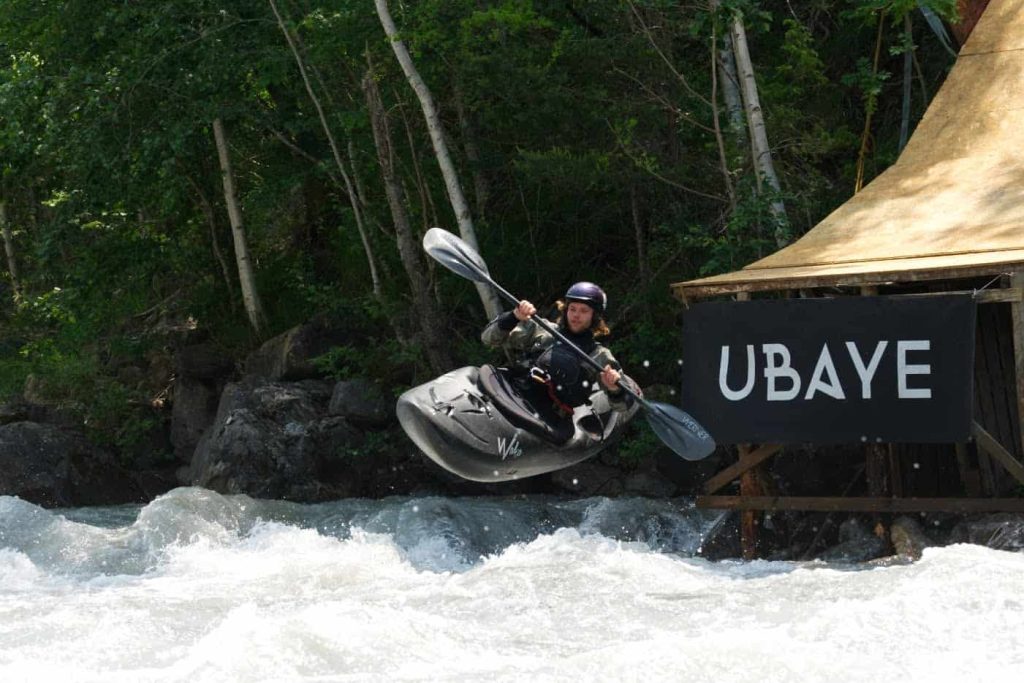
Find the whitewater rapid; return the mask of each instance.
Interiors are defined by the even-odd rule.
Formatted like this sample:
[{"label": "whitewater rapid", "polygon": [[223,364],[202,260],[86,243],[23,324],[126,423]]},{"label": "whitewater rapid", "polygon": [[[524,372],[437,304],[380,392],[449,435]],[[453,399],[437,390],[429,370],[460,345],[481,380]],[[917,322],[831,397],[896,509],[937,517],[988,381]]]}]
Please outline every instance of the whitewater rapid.
[{"label": "whitewater rapid", "polygon": [[929,549],[917,563],[876,567],[848,567],[778,562],[708,562],[692,556],[720,515],[694,510],[686,501],[409,498],[302,505],[221,496],[201,489],[178,489],[141,508],[128,507],[47,511],[13,497],[0,497],[0,681],[361,681],[365,680],[548,681],[1019,681],[1024,670],[1024,555],[966,545]]}]

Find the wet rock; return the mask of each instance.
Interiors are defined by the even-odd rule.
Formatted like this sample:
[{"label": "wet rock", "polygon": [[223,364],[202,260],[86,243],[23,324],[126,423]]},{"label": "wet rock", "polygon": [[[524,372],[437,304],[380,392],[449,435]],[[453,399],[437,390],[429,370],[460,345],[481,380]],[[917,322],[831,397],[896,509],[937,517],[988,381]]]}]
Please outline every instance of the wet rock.
[{"label": "wet rock", "polygon": [[12,495],[33,503],[48,507],[74,506],[138,502],[144,499],[144,494],[110,453],[91,444],[83,434],[67,430],[57,426],[26,421],[0,426],[0,495]]},{"label": "wet rock", "polygon": [[1015,551],[1024,550],[1024,514],[1014,513],[1001,513],[965,519],[951,531],[949,543],[971,543],[985,546],[996,549]]},{"label": "wet rock", "polygon": [[623,481],[624,490],[625,494],[656,498],[666,498],[675,495],[677,488],[674,483],[654,470],[637,472],[627,475]]},{"label": "wet rock", "polygon": [[345,335],[339,330],[321,320],[315,320],[295,327],[267,341],[245,361],[245,375],[252,377],[256,377],[274,381],[286,381],[316,378],[322,374],[312,360],[324,354],[332,347],[344,343]]},{"label": "wet rock", "polygon": [[0,404],[0,425],[4,425],[29,420],[30,410],[30,406],[26,403],[17,401]]},{"label": "wet rock", "polygon": [[920,559],[923,549],[935,545],[914,518],[902,516],[894,521],[890,529],[890,536],[896,555],[913,559]]},{"label": "wet rock", "polygon": [[549,474],[551,481],[562,490],[574,493],[584,497],[597,496],[615,496],[621,494],[624,489],[621,479],[621,470],[594,462],[584,462]]},{"label": "wet rock", "polygon": [[885,540],[872,533],[860,519],[853,517],[843,522],[839,529],[839,543],[820,554],[819,559],[830,562],[842,562],[857,563],[872,560],[887,554],[888,546]]},{"label": "wet rock", "polygon": [[395,401],[387,396],[377,385],[365,379],[338,381],[334,387],[328,410],[330,415],[343,417],[352,423],[373,428],[383,428],[393,422],[395,417]]},{"label": "wet rock", "polygon": [[740,525],[740,514],[736,512],[727,512],[720,518],[719,523],[715,525],[705,533],[697,552],[699,556],[710,561],[718,561],[730,558],[738,558],[742,556]]},{"label": "wet rock", "polygon": [[186,377],[196,380],[219,380],[230,376],[234,370],[234,363],[231,358],[222,353],[210,344],[197,344],[180,348],[175,355],[174,362],[175,371],[178,377]]},{"label": "wet rock", "polygon": [[355,486],[350,479],[341,478],[347,469],[326,480],[322,477],[326,462],[342,450],[356,448],[359,433],[349,428],[343,420],[325,418],[331,391],[330,383],[310,380],[296,383],[230,384],[225,388],[213,426],[204,434],[192,460],[189,475],[191,484],[207,487],[222,493],[243,493],[259,498],[278,498],[301,501],[314,501],[349,495]]},{"label": "wet rock", "polygon": [[183,375],[177,378],[174,384],[171,411],[170,437],[174,453],[178,460],[185,463],[190,462],[196,447],[204,434],[213,423],[216,416],[220,392],[217,384]]}]

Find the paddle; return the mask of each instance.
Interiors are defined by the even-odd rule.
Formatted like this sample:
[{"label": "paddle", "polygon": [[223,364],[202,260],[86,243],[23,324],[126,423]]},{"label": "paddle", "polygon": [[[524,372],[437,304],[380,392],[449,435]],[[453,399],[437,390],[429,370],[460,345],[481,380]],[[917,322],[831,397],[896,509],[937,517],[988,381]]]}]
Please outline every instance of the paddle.
[{"label": "paddle", "polygon": [[[621,380],[617,384],[640,404],[652,429],[667,446],[686,460],[700,460],[711,454],[715,448],[715,441],[691,416],[675,406],[646,400]],[[423,238],[423,247],[428,254],[448,269],[469,280],[490,285],[510,302],[517,304],[520,300],[495,282],[491,277],[486,264],[475,250],[455,235],[439,228],[431,228]],[[534,314],[532,320],[574,351],[581,359],[600,373],[604,368],[562,334],[557,328],[541,317]]]}]

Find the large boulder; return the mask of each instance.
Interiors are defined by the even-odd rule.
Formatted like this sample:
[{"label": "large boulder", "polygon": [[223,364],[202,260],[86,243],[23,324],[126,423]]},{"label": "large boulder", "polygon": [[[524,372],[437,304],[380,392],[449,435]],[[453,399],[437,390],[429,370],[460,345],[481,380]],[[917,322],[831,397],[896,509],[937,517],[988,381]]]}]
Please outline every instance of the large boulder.
[{"label": "large boulder", "polygon": [[317,319],[297,326],[269,340],[245,360],[245,372],[247,376],[273,381],[291,381],[321,377],[322,374],[312,360],[324,354],[334,346],[342,344],[346,341],[344,333],[322,320]]},{"label": "large boulder", "polygon": [[234,372],[234,361],[209,343],[199,343],[180,348],[175,355],[174,363],[176,377],[173,388],[170,438],[176,458],[183,463],[190,462],[201,437],[213,423],[216,416],[220,395],[226,380]]},{"label": "large boulder", "polygon": [[343,478],[331,478],[325,481],[322,475],[330,462],[337,459],[338,453],[358,448],[361,435],[342,418],[326,415],[333,386],[328,382],[308,380],[294,383],[230,384],[224,390],[213,426],[207,431],[196,449],[190,468],[190,483],[225,493],[243,493],[260,498],[278,498],[302,501],[316,501],[348,495],[354,490],[354,483]]},{"label": "large boulder", "polygon": [[374,428],[382,428],[393,422],[395,415],[395,400],[386,396],[379,386],[365,379],[338,381],[334,387],[328,409],[330,415],[342,417],[354,424]]},{"label": "large boulder", "polygon": [[548,474],[552,483],[561,489],[578,495],[582,497],[603,496],[617,496],[622,494],[624,489],[621,479],[622,472],[616,468],[605,465],[592,461],[586,461]]},{"label": "large boulder", "polygon": [[170,439],[176,458],[183,463],[189,463],[203,435],[215,421],[221,388],[217,384],[183,375],[177,377],[174,384],[171,411]]},{"label": "large boulder", "polygon": [[920,559],[925,548],[935,545],[915,519],[907,516],[900,516],[893,523],[890,529],[890,537],[895,553],[901,557],[913,559]]},{"label": "large boulder", "polygon": [[119,465],[110,453],[91,444],[84,435],[55,425],[24,421],[0,426],[0,495],[13,495],[33,503],[49,507],[56,507],[141,502],[145,496],[129,475]]},{"label": "large boulder", "polygon": [[818,558],[828,562],[855,563],[867,562],[886,555],[888,549],[886,541],[873,533],[859,518],[851,517],[841,524],[839,530],[839,543],[820,554]]},{"label": "large boulder", "polygon": [[1012,551],[1024,550],[1024,514],[1016,513],[999,513],[965,519],[952,530],[949,540],[950,543],[970,543],[987,546],[991,548]]},{"label": "large boulder", "polygon": [[234,361],[211,344],[201,343],[183,347],[176,352],[174,360],[175,371],[178,377],[186,377],[197,380],[218,381],[231,375],[234,370]]}]

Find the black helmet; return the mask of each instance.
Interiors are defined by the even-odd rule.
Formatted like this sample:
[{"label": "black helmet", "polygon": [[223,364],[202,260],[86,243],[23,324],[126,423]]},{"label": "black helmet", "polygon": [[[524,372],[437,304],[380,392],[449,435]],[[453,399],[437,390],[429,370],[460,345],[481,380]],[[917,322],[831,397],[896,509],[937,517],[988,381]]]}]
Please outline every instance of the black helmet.
[{"label": "black helmet", "polygon": [[596,284],[589,282],[577,282],[570,287],[566,293],[565,298],[566,302],[578,302],[586,304],[592,308],[597,313],[604,314],[607,306],[607,296],[603,290]]}]

